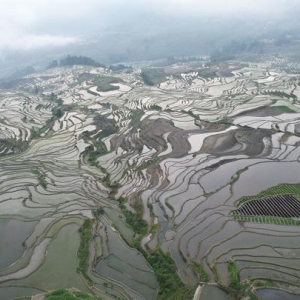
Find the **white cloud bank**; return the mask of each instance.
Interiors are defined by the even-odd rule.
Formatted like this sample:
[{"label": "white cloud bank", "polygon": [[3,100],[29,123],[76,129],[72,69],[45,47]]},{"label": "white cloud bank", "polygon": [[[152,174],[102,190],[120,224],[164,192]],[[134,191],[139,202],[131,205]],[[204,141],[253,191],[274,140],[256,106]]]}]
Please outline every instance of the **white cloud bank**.
[{"label": "white cloud bank", "polygon": [[[63,27],[61,32],[53,33],[51,29],[52,24],[58,23],[63,21],[71,26],[76,20],[87,16],[88,12],[91,8],[90,5],[94,0],[79,1],[63,0],[1,0],[0,15],[0,50],[32,50],[53,47],[61,47],[81,41],[82,39],[75,34],[71,35],[65,34]],[[39,27],[43,27],[42,31]]]},{"label": "white cloud bank", "polygon": [[[140,12],[153,12],[163,14],[166,18],[170,15],[191,16],[191,17],[214,16],[253,16],[261,14],[268,16],[284,15],[286,11],[296,5],[299,7],[299,0],[1,0],[0,15],[0,50],[29,50],[50,47],[59,47],[75,43],[81,40],[77,35],[78,24],[93,24],[88,21],[93,20],[95,25],[102,21],[107,25],[115,24],[119,16],[127,15],[133,18]],[[87,26],[88,34],[94,30],[93,26]]]},{"label": "white cloud bank", "polygon": [[44,48],[56,47],[60,47],[79,42],[82,39],[75,37],[70,37],[55,35],[44,34],[42,35],[37,35],[22,33],[17,34],[13,33],[0,33],[0,38],[1,42],[0,46],[0,50],[23,50],[27,51],[32,50]]}]

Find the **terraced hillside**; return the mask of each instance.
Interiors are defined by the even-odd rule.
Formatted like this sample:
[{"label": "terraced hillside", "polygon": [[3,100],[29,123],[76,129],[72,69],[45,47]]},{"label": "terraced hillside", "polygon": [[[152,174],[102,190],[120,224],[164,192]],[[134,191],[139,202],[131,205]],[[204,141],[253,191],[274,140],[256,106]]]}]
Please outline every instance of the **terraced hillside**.
[{"label": "terraced hillside", "polygon": [[[263,57],[255,63],[234,61],[220,64],[177,64],[167,68],[152,71],[136,68],[115,73],[100,67],[77,66],[50,69],[40,74],[31,74],[0,91],[0,300],[12,299],[47,293],[52,290],[75,288],[104,299],[193,299],[205,299],[206,294],[215,294],[219,299],[262,298],[271,293],[281,293],[300,298],[300,273],[299,222],[294,215],[287,215],[280,223],[273,213],[272,202],[268,202],[267,215],[238,213],[244,205],[250,205],[267,197],[279,198],[283,206],[285,199],[292,197],[296,208],[300,189],[300,87],[299,62],[287,57]],[[144,83],[145,74],[158,74],[161,76],[150,86]]]}]

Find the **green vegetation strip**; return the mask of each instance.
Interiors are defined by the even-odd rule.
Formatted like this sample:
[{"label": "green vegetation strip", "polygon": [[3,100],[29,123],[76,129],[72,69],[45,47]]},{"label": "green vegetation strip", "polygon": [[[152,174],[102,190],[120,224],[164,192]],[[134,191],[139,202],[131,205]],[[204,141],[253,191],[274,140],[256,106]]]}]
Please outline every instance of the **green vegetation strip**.
[{"label": "green vegetation strip", "polygon": [[88,220],[85,220],[82,226],[79,230],[80,238],[80,245],[77,253],[79,260],[79,265],[77,269],[78,272],[81,273],[86,280],[89,285],[92,285],[92,281],[88,275],[87,274],[89,255],[89,245],[92,238],[92,222],[90,219],[86,219]]},{"label": "green vegetation strip", "polygon": [[239,274],[239,270],[235,262],[231,260],[229,260],[227,266],[228,264],[228,269],[230,276],[230,280],[229,287],[239,290],[241,287],[240,279]]},{"label": "green vegetation strip", "polygon": [[173,260],[169,254],[165,253],[160,249],[158,249],[150,253],[145,252],[140,249],[140,250],[153,269],[159,284],[158,299],[192,299],[194,292],[195,288],[189,288],[184,285],[177,273],[177,268]]},{"label": "green vegetation strip", "polygon": [[33,174],[37,175],[37,179],[38,179],[40,185],[45,189],[46,189],[47,185],[46,178],[47,177],[43,174],[37,169],[33,169],[31,170]]},{"label": "green vegetation strip", "polygon": [[209,281],[209,277],[208,274],[207,274],[202,266],[203,265],[198,264],[194,262],[193,265],[193,267],[197,274],[199,275],[201,283],[202,282],[207,282]]},{"label": "green vegetation strip", "polygon": [[119,201],[119,205],[126,218],[126,222],[131,226],[136,236],[140,237],[144,236],[147,232],[147,227],[148,229],[147,223],[146,221],[142,219],[143,210],[143,206],[142,203],[135,203],[133,206],[134,210],[135,208],[136,213],[133,213],[126,208],[125,204],[127,201],[127,199],[122,197],[118,199]]},{"label": "green vegetation strip", "polygon": [[[106,116],[98,115],[93,118],[93,124],[97,127],[93,132],[88,131],[84,131],[81,136],[85,142],[91,144],[90,146],[86,148],[84,154],[87,158],[87,161],[90,165],[97,166],[97,158],[108,153],[107,149],[102,139],[111,135],[119,131],[115,121],[107,118]],[[97,132],[101,130],[102,131],[95,135],[96,131]]]},{"label": "green vegetation strip", "polygon": [[233,218],[238,221],[249,222],[255,223],[274,224],[278,225],[295,226],[300,226],[300,220],[296,220],[291,218],[287,218],[271,216],[248,216],[240,214],[235,211],[233,211],[232,214]]},{"label": "green vegetation strip", "polygon": [[29,144],[29,141],[23,141],[20,139],[16,140],[12,138],[8,138],[10,139],[0,139],[0,145],[2,149],[5,149],[6,147],[5,153],[8,152],[9,149],[13,150],[13,153],[19,153],[24,151],[28,148]]},{"label": "green vegetation strip", "polygon": [[[45,100],[49,101],[55,104],[56,106],[52,108],[52,117],[48,119],[42,128],[39,128],[35,127],[31,129],[31,139],[35,139],[39,137],[43,133],[47,132],[48,130],[51,131],[55,123],[55,121],[59,120],[64,114],[66,112],[77,110],[81,110],[80,109],[77,104],[68,104],[64,105],[62,99],[57,96],[56,94],[52,93],[48,96],[44,96]],[[31,122],[33,123],[35,122],[32,118]],[[37,109],[39,108],[39,104],[36,108]]]},{"label": "green vegetation strip", "polygon": [[256,300],[258,299],[256,295],[252,293],[252,288],[255,287],[276,287],[276,284],[271,280],[249,280],[241,282],[239,272],[240,274],[240,270],[237,265],[233,260],[231,260],[227,262],[227,263],[229,274],[229,283],[228,287],[226,287],[222,286],[223,289],[229,293],[230,299],[238,299],[236,300],[243,299]]},{"label": "green vegetation strip", "polygon": [[278,109],[282,111],[282,112],[289,113],[295,113],[297,112],[289,107],[285,106],[273,106],[273,107]]},{"label": "green vegetation strip", "polygon": [[141,117],[144,115],[144,111],[140,109],[135,109],[137,110],[132,110],[130,116],[129,115],[130,120],[130,124],[128,124],[132,127],[137,127],[139,125]]},{"label": "green vegetation strip", "polygon": [[291,194],[296,196],[300,196],[300,184],[282,184],[277,186],[276,186],[266,190],[254,196],[248,196],[244,197],[239,200],[238,199],[237,205],[238,207],[245,203],[249,201],[258,200],[269,196],[280,195]]},{"label": "green vegetation strip", "polygon": [[71,291],[60,289],[49,293],[45,295],[45,300],[101,300],[101,298],[100,297],[96,297],[86,293],[78,291]]},{"label": "green vegetation strip", "polygon": [[227,263],[229,274],[229,287],[228,285],[229,290],[227,290],[231,299],[244,299],[255,300],[259,299],[251,292],[252,285],[251,287],[251,282],[247,281],[248,282],[241,282],[240,279],[239,273],[240,271],[237,265],[234,261],[231,260],[227,262]]},{"label": "green vegetation strip", "polygon": [[164,252],[159,248],[151,252],[147,252],[140,247],[141,238],[147,233],[148,226],[146,221],[142,219],[143,213],[143,207],[141,203],[135,203],[133,207],[137,213],[133,213],[128,210],[125,205],[127,199],[122,197],[118,199],[120,207],[126,218],[127,223],[131,226],[135,234],[135,241],[131,246],[135,247],[145,258],[153,269],[159,284],[158,298],[163,300],[168,299],[192,299],[194,294],[195,288],[190,288],[184,285],[177,273],[177,268],[170,254]]}]

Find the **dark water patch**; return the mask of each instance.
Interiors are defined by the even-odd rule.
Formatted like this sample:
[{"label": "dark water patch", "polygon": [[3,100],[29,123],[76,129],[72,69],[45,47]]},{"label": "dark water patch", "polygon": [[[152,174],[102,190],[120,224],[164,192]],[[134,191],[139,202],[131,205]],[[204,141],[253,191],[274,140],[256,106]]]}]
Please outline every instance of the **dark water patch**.
[{"label": "dark water patch", "polygon": [[22,297],[29,297],[35,295],[44,293],[43,292],[43,291],[36,289],[32,288],[20,287],[0,287],[0,299],[3,300],[9,300]]},{"label": "dark water patch", "polygon": [[37,223],[38,222],[24,222],[16,220],[8,219],[0,219],[0,242],[1,240],[0,247],[0,270],[7,267],[21,257],[23,252],[23,243],[30,235],[33,231]]},{"label": "dark water patch", "polygon": [[300,295],[292,294],[281,290],[266,288],[260,288],[262,289],[257,289],[257,292],[260,297],[261,300],[298,300],[300,299]]}]

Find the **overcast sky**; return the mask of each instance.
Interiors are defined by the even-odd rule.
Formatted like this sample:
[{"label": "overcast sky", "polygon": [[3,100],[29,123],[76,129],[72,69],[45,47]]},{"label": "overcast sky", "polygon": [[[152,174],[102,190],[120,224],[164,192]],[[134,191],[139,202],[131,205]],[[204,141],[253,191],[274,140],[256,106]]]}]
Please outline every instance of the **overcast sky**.
[{"label": "overcast sky", "polygon": [[26,50],[49,47],[57,47],[79,42],[83,42],[96,26],[104,28],[116,23],[123,18],[133,19],[139,14],[146,13],[159,15],[165,17],[172,17],[176,16],[181,17],[223,16],[226,15],[231,17],[240,16],[262,15],[271,16],[284,15],[288,9],[295,5],[300,5],[298,0],[1,0],[0,19],[0,50]]}]

